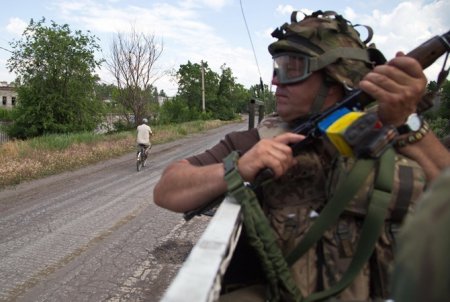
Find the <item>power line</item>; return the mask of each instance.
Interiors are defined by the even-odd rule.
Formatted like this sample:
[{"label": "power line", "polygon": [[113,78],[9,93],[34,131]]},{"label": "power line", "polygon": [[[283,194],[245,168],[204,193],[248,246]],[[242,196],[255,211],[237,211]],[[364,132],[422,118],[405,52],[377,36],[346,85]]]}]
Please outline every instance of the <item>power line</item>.
[{"label": "power line", "polygon": [[247,23],[244,12],[242,4],[242,0],[240,0],[240,5],[243,18],[246,28],[249,38],[253,52],[254,56],[258,71],[260,78],[261,84],[262,82],[262,78],[258,62],[256,54],[252,40],[251,36]]},{"label": "power line", "polygon": [[0,46],[0,49],[7,51],[11,53],[14,53],[10,50]]}]

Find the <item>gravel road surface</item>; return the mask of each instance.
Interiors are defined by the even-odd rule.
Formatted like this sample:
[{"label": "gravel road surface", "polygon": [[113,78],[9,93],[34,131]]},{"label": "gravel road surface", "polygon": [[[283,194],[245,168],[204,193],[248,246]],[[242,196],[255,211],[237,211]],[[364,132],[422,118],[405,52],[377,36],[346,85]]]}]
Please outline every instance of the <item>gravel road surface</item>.
[{"label": "gravel road surface", "polygon": [[181,214],[173,213],[155,206],[153,202],[153,189],[163,169],[170,162],[199,152],[217,143],[227,132],[247,129],[247,122],[226,126],[170,143],[153,146],[146,168],[137,173],[134,153],[74,171],[23,184],[0,191],[0,301],[159,301],[163,294],[195,243],[207,225],[209,217],[201,216],[185,222]]}]

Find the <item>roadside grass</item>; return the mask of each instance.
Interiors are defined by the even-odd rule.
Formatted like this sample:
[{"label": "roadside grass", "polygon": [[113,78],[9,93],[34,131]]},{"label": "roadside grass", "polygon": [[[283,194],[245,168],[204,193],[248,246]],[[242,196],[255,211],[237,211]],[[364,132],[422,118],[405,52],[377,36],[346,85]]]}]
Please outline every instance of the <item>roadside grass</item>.
[{"label": "roadside grass", "polygon": [[[9,186],[18,184],[22,182],[36,179],[66,171],[75,170],[87,165],[120,156],[135,150],[135,130],[110,134],[95,134],[86,132],[73,134],[48,135],[27,140],[13,140],[0,145],[0,189]],[[195,121],[179,124],[157,126],[151,126],[154,133],[152,144],[160,144],[172,141],[187,135],[203,131],[234,122],[227,122],[216,120],[210,121]]]}]

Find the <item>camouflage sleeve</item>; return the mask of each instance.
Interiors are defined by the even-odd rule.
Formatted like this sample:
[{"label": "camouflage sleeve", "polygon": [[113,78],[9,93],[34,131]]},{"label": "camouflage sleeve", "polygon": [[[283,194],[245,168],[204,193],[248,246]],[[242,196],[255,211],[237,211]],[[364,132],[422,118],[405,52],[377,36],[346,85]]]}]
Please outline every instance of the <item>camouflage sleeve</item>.
[{"label": "camouflage sleeve", "polygon": [[396,164],[394,176],[393,192],[390,207],[390,220],[396,222],[401,222],[408,212],[415,208],[417,201],[422,194],[426,184],[426,177],[423,170],[418,163],[401,155],[397,154],[396,159]]}]

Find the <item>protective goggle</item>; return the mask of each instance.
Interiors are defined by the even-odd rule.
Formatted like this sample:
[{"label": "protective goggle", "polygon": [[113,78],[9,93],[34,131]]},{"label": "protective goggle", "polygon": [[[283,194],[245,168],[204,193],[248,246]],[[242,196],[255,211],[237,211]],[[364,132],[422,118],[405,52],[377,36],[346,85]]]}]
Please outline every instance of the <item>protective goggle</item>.
[{"label": "protective goggle", "polygon": [[273,76],[278,78],[277,79],[280,84],[290,84],[299,82],[304,80],[308,78],[312,73],[310,69],[310,57],[306,55],[299,53],[281,53],[273,56],[273,68],[274,72]]}]

